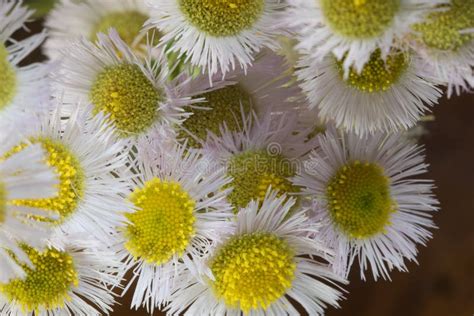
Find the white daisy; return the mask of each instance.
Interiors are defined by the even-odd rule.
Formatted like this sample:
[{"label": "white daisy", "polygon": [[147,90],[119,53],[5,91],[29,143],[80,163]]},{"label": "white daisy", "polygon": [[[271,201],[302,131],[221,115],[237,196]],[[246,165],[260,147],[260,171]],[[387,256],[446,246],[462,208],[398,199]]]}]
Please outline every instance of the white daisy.
[{"label": "white daisy", "polygon": [[83,104],[77,101],[93,104],[94,113],[104,112],[115,127],[121,137],[131,137],[135,138],[146,135],[150,130],[164,126],[172,126],[178,124],[188,116],[181,107],[195,102],[190,98],[177,95],[180,88],[177,79],[171,83],[167,81],[167,68],[160,62],[153,59],[149,51],[145,60],[138,58],[126,44],[119,37],[116,31],[112,30],[109,37],[99,33],[96,45],[84,39],[76,42],[68,49],[63,52],[63,59],[57,71],[53,76],[55,95],[62,99],[71,108]]},{"label": "white daisy", "polygon": [[427,13],[428,13],[439,4],[450,2],[448,0],[317,0],[288,0],[290,7],[284,20],[284,24],[294,29],[300,42],[297,47],[302,53],[306,54],[315,61],[320,61],[332,52],[340,61],[344,58],[343,67],[347,71],[352,65],[358,73],[375,51],[380,48],[383,59],[389,53],[394,45],[400,46],[398,42],[410,32],[410,28],[413,24],[421,22]]},{"label": "white daisy", "polygon": [[309,58],[305,58],[300,62],[301,69],[297,72],[302,88],[306,94],[311,108],[318,107],[320,116],[323,121],[334,121],[338,127],[362,135],[379,131],[390,132],[410,128],[437,102],[441,95],[441,90],[436,87],[437,79],[423,66],[423,62],[417,55],[399,51],[393,51],[383,60],[379,49],[372,54],[369,60],[359,73],[352,68],[348,71],[349,78],[344,81],[343,61],[339,61],[333,56],[327,56],[322,62],[315,62]]},{"label": "white daisy", "polygon": [[322,227],[318,235],[337,254],[333,263],[336,274],[347,276],[355,260],[359,262],[361,279],[365,279],[365,271],[370,267],[374,278],[389,278],[389,273],[394,267],[402,271],[406,271],[405,260],[416,261],[417,244],[424,245],[431,235],[428,229],[434,227],[431,217],[432,212],[436,211],[438,203],[432,193],[433,185],[432,181],[419,179],[418,175],[426,173],[427,166],[421,153],[422,149],[404,140],[401,135],[394,134],[387,136],[379,133],[366,138],[360,138],[354,134],[338,134],[334,128],[329,128],[325,135],[318,136],[320,144],[305,164],[305,169],[295,177],[294,182],[303,187],[302,194],[313,200],[314,220],[321,222]]},{"label": "white daisy", "polygon": [[220,131],[220,136],[210,133],[208,138],[202,149],[203,155],[214,164],[225,166],[228,175],[233,179],[229,186],[233,188],[227,199],[232,203],[236,211],[240,208],[244,207],[253,199],[262,201],[269,187],[282,193],[292,194],[297,192],[298,188],[292,184],[290,180],[296,173],[297,169],[301,167],[301,163],[304,158],[314,147],[314,140],[309,140],[310,129],[299,130],[296,117],[287,113],[282,115],[266,116],[260,119],[253,113],[247,116],[242,115],[243,125],[239,131],[233,133],[225,125]]},{"label": "white daisy", "polygon": [[47,164],[51,166],[59,178],[59,193],[55,198],[41,199],[19,199],[12,201],[13,205],[53,210],[60,218],[52,223],[56,230],[68,232],[86,232],[105,241],[109,234],[115,231],[115,227],[121,225],[123,220],[123,213],[129,206],[120,196],[129,191],[130,181],[130,176],[123,171],[127,158],[127,143],[116,139],[113,129],[107,124],[105,119],[99,115],[92,117],[90,110],[80,111],[75,111],[67,122],[61,121],[61,106],[57,105],[51,112],[47,112],[37,119],[37,123],[32,123],[29,129],[21,132],[28,140],[17,144],[8,153],[20,153],[33,144],[39,144],[45,150]]},{"label": "white daisy", "polygon": [[421,23],[414,26],[414,47],[421,55],[426,67],[433,70],[434,74],[448,87],[448,98],[454,93],[459,94],[463,91],[468,91],[474,88],[474,0],[452,0],[451,5],[440,7],[444,10],[432,13]]},{"label": "white daisy", "polygon": [[255,64],[246,71],[240,68],[227,74],[224,81],[219,80],[222,74],[218,74],[213,77],[214,81],[210,84],[206,74],[191,81],[185,87],[186,95],[190,95],[194,98],[202,98],[204,102],[192,105],[185,109],[192,114],[179,128],[178,138],[184,138],[188,140],[188,144],[193,147],[200,147],[207,137],[208,131],[218,135],[221,126],[225,123],[230,131],[236,131],[242,127],[242,113],[246,116],[255,111],[259,117],[275,112],[290,111],[296,109],[294,100],[300,98],[301,91],[297,84],[292,84],[284,58],[268,50],[256,55]]},{"label": "white daisy", "polygon": [[60,51],[66,48],[73,42],[84,37],[92,41],[97,40],[97,33],[104,33],[108,32],[110,28],[115,28],[120,36],[135,52],[146,51],[147,36],[146,32],[142,32],[142,27],[149,17],[149,10],[146,6],[144,0],[86,0],[82,1],[72,0],[61,0],[50,13],[45,21],[45,25],[48,30],[48,38],[44,46],[46,54],[52,59],[60,58]]},{"label": "white daisy", "polygon": [[54,197],[57,193],[56,187],[58,180],[53,170],[44,163],[45,153],[39,145],[33,145],[21,152],[11,155],[7,155],[8,150],[15,140],[19,139],[17,130],[11,129],[3,129],[0,139],[0,282],[7,282],[11,277],[24,277],[24,271],[10,256],[11,252],[23,260],[27,260],[26,254],[17,246],[17,242],[25,242],[39,247],[45,245],[45,239],[49,233],[48,227],[44,224],[36,221],[32,216],[39,215],[50,218],[55,218],[47,211],[29,207],[17,206],[11,203],[14,199],[39,198],[47,198]]},{"label": "white daisy", "polygon": [[344,282],[341,278],[337,277],[326,264],[322,264],[320,259],[331,260],[330,252],[309,236],[317,233],[318,226],[310,221],[304,212],[291,212],[295,203],[294,199],[283,196],[277,198],[275,192],[267,195],[263,203],[253,201],[244,209],[239,212],[237,220],[237,231],[233,234],[224,235],[225,240],[205,263],[213,276],[200,281],[191,275],[183,275],[179,281],[167,308],[167,312],[172,315],[300,315],[294,302],[301,306],[310,315],[322,315],[327,305],[338,307],[338,300],[343,298],[336,282]]},{"label": "white daisy", "polygon": [[62,315],[91,316],[107,315],[111,312],[114,301],[114,297],[109,289],[119,285],[120,281],[119,274],[122,264],[114,252],[103,247],[97,240],[86,238],[83,234],[79,236],[62,235],[60,246],[51,246],[44,250],[41,250],[26,244],[20,246],[27,254],[34,267],[29,267],[23,260],[15,259],[24,267],[26,274],[25,279],[15,279],[5,283],[0,283],[0,311],[2,315],[9,316],[58,316]]},{"label": "white daisy", "polygon": [[230,205],[225,201],[229,190],[221,190],[231,180],[225,177],[223,168],[213,166],[201,159],[199,153],[187,151],[186,146],[176,145],[171,148],[154,147],[151,159],[150,141],[138,144],[138,157],[132,164],[137,176],[133,190],[127,198],[134,204],[136,210],[127,215],[128,223],[122,232],[123,242],[121,253],[126,264],[126,269],[134,273],[126,290],[137,282],[133,295],[132,308],[143,306],[151,313],[167,301],[176,277],[188,270],[195,275],[197,267],[196,261],[207,254],[220,239],[220,235],[233,230],[234,225],[231,221],[233,215]]},{"label": "white daisy", "polygon": [[49,95],[47,75],[48,68],[45,64],[35,63],[20,68],[19,63],[24,59],[44,41],[45,37],[45,33],[34,35],[20,41],[18,41],[12,38],[13,33],[24,27],[25,22],[30,18],[33,12],[22,6],[22,1],[0,0],[0,123],[8,121],[20,120],[17,115],[28,113],[39,110],[39,105],[46,101]]},{"label": "white daisy", "polygon": [[192,64],[201,68],[203,72],[207,72],[211,76],[220,71],[224,74],[233,69],[238,65],[245,69],[252,63],[253,59],[252,55],[266,46],[274,50],[277,46],[276,36],[279,31],[275,27],[275,14],[286,6],[279,0],[241,0],[230,2],[226,1],[196,0],[147,0],[152,9],[149,26],[157,28],[163,35],[161,39],[163,45],[167,45],[171,51],[177,52]]}]

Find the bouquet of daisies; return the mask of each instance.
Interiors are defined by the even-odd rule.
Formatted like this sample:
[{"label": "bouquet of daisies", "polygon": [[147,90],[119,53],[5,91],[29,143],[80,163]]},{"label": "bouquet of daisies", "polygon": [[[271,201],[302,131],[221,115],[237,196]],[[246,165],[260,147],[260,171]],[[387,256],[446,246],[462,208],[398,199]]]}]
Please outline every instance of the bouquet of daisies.
[{"label": "bouquet of daisies", "polygon": [[[474,0],[42,0],[38,1],[0,0],[0,315],[109,315],[124,294],[132,295],[132,308],[144,308],[150,313],[159,310],[170,315],[322,315],[328,306],[338,307],[340,300],[351,295],[344,290],[351,270],[362,278],[389,279],[391,270],[406,271],[407,261],[416,261],[417,247],[427,243],[435,226],[431,215],[439,209],[432,181],[423,177],[427,170],[422,147],[416,144],[419,125],[444,93],[449,97],[474,89]],[[18,31],[44,13],[44,31],[19,39]],[[28,58],[39,47],[48,60],[34,64]]]}]

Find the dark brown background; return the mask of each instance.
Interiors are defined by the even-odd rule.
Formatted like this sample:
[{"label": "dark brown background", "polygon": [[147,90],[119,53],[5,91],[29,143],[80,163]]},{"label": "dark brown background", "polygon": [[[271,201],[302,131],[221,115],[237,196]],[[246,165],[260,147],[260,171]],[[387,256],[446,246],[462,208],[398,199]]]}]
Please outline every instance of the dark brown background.
[{"label": "dark brown background", "polygon": [[[435,121],[427,124],[429,133],[420,140],[426,145],[427,159],[431,165],[429,177],[436,181],[437,188],[436,192],[441,203],[442,210],[434,217],[439,229],[434,232],[434,239],[430,241],[427,248],[419,248],[419,265],[408,263],[409,273],[392,272],[392,281],[366,282],[359,281],[357,272],[352,274],[346,300],[342,302],[342,309],[328,309],[328,316],[440,316],[474,316],[474,147],[474,94],[465,94],[459,97],[454,97],[450,100],[444,99],[434,109]],[[133,311],[129,309],[131,297],[127,295],[116,307],[112,316],[148,315],[145,310]],[[32,30],[40,30],[41,23],[31,24]],[[38,60],[41,56],[39,51],[31,58]],[[162,315],[159,311],[153,315]]]}]

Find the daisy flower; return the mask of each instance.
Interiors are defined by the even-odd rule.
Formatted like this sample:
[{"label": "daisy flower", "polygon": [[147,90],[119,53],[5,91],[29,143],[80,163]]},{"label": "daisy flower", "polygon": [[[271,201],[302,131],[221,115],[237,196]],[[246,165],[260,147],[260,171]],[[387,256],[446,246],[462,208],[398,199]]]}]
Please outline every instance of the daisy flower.
[{"label": "daisy flower", "polygon": [[415,40],[414,47],[421,55],[426,64],[443,83],[448,86],[448,97],[455,93],[459,95],[463,90],[468,90],[473,89],[474,85],[474,0],[453,0],[449,6],[442,6],[440,11],[431,13],[422,23],[414,25],[414,36]]},{"label": "daisy flower", "polygon": [[410,32],[410,28],[413,24],[421,22],[425,16],[439,4],[450,2],[446,0],[316,0],[312,1],[302,0],[288,0],[290,7],[283,22],[295,30],[297,37],[300,42],[297,47],[301,52],[308,55],[311,60],[320,61],[332,52],[338,60],[344,59],[342,66],[347,71],[352,65],[357,72],[361,71],[363,66],[370,60],[371,56],[376,50],[380,50],[383,59],[389,53],[394,45],[399,46],[397,42],[401,40]]},{"label": "daisy flower", "polygon": [[402,135],[393,134],[389,136],[377,133],[366,138],[360,138],[354,134],[340,134],[331,126],[325,135],[319,135],[319,147],[312,152],[302,171],[294,179],[295,184],[303,187],[302,194],[313,200],[314,220],[321,222],[322,227],[318,235],[336,254],[333,266],[336,273],[343,276],[347,276],[355,260],[359,262],[361,279],[365,279],[365,271],[370,267],[374,278],[389,278],[389,273],[394,267],[401,271],[406,271],[405,260],[416,261],[416,244],[424,244],[432,237],[428,229],[434,227],[431,217],[432,212],[436,211],[438,203],[432,193],[433,186],[432,181],[418,178],[427,171],[421,148],[404,140]]},{"label": "daisy flower", "polygon": [[18,1],[0,0],[0,123],[7,121],[12,121],[18,119],[18,115],[25,113],[30,113],[37,110],[38,106],[48,99],[48,82],[47,77],[48,69],[44,64],[36,63],[21,67],[19,66],[20,62],[24,59],[44,41],[45,37],[45,33],[34,35],[20,41],[13,39],[12,34],[24,27],[25,23],[31,16],[33,12],[22,6],[22,1]]},{"label": "daisy flower", "polygon": [[45,240],[49,232],[48,227],[42,223],[36,221],[32,216],[37,215],[54,218],[48,212],[33,208],[14,205],[12,201],[17,199],[40,198],[47,198],[54,197],[57,193],[56,187],[58,180],[52,169],[44,163],[45,153],[40,145],[33,145],[23,151],[7,157],[7,153],[11,145],[17,140],[18,131],[12,128],[3,130],[0,139],[0,282],[7,282],[11,277],[24,277],[24,272],[18,264],[10,256],[11,252],[23,260],[28,259],[23,251],[17,246],[17,242],[25,242],[39,247],[46,244]]},{"label": "daisy flower", "polygon": [[238,132],[232,132],[225,125],[221,130],[221,135],[210,134],[201,151],[208,160],[225,167],[228,175],[233,179],[229,186],[233,189],[228,198],[234,207],[235,211],[245,206],[252,200],[263,200],[269,187],[282,193],[292,194],[297,192],[298,188],[292,184],[291,179],[296,173],[302,160],[313,148],[314,144],[313,140],[308,141],[308,135],[312,133],[310,129],[299,130],[296,117],[289,114],[274,116],[266,116],[260,119],[256,117],[255,112],[243,117],[243,126]]},{"label": "daisy flower", "polygon": [[19,245],[26,253],[29,260],[33,263],[33,267],[28,266],[22,259],[14,258],[25,269],[26,275],[23,279],[14,279],[4,283],[0,283],[0,310],[2,315],[9,316],[35,315],[41,316],[78,315],[84,316],[95,315],[107,315],[111,312],[115,297],[110,293],[109,288],[119,285],[120,279],[116,276],[120,273],[121,264],[116,254],[112,251],[102,247],[96,240],[85,238],[84,236],[64,235],[60,246],[52,245],[45,249],[38,249],[28,244]]},{"label": "daisy flower", "polygon": [[167,45],[170,51],[179,53],[194,65],[199,67],[211,76],[220,71],[224,74],[235,68],[236,63],[245,69],[253,62],[252,54],[256,53],[265,47],[273,49],[278,47],[275,35],[279,32],[275,27],[275,14],[286,6],[279,0],[239,0],[230,2],[221,0],[147,0],[152,9],[149,26],[155,27],[163,34],[161,38],[162,45]]},{"label": "daisy flower", "polygon": [[172,148],[155,147],[153,155],[141,154],[149,152],[151,143],[147,141],[138,145],[138,157],[132,164],[137,175],[134,186],[127,199],[134,205],[133,211],[127,215],[128,225],[122,230],[123,242],[122,253],[127,270],[134,272],[128,287],[137,282],[132,301],[132,308],[146,307],[149,313],[167,301],[175,278],[186,271],[196,272],[197,266],[196,261],[207,254],[220,239],[220,235],[227,233],[235,227],[232,221],[233,215],[230,205],[225,201],[229,190],[221,190],[230,182],[221,167],[213,167],[203,160],[197,152],[189,152],[185,146],[175,144]]},{"label": "daisy flower", "polygon": [[176,94],[180,89],[179,84],[175,82],[169,83],[167,79],[167,70],[149,54],[145,61],[137,57],[126,43],[121,40],[117,32],[112,30],[109,37],[99,33],[96,45],[85,39],[75,42],[69,49],[64,51],[64,57],[57,71],[53,76],[55,95],[63,100],[72,110],[77,105],[92,103],[94,114],[105,113],[122,138],[136,138],[146,135],[149,131],[164,125],[171,126],[179,124],[187,116],[182,107],[193,103],[190,97],[181,97]]},{"label": "daisy flower", "polygon": [[159,37],[158,33],[152,34],[148,34],[147,40],[147,32],[142,32],[142,28],[144,24],[149,18],[149,10],[146,6],[144,0],[86,0],[82,1],[70,0],[61,0],[50,13],[46,19],[45,23],[49,36],[44,46],[46,55],[52,59],[60,58],[60,51],[66,48],[73,42],[83,37],[95,42],[98,33],[107,33],[110,28],[114,28],[122,39],[137,53],[146,52],[146,45],[148,40],[153,36]]},{"label": "daisy flower", "polygon": [[[21,198],[14,200],[12,204],[22,207],[33,207],[41,209],[54,211],[59,218],[51,223],[57,230],[69,232],[87,232],[102,240],[106,240],[109,234],[115,231],[115,227],[121,225],[123,218],[123,212],[130,206],[123,201],[121,196],[129,190],[130,183],[128,174],[122,171],[127,160],[126,142],[115,139],[114,131],[101,116],[92,117],[90,111],[76,111],[67,122],[61,120],[61,106],[57,106],[54,110],[45,113],[37,119],[37,124],[32,123],[29,129],[22,132],[28,140],[21,142],[11,148],[7,154],[21,153],[32,145],[40,145],[46,153],[46,163],[52,167],[59,180],[59,194],[52,198],[41,199]],[[46,221],[43,217],[39,216],[37,220]]]},{"label": "daisy flower", "polygon": [[187,107],[186,112],[193,114],[184,121],[180,128],[178,138],[188,140],[188,144],[192,147],[201,147],[209,131],[220,136],[220,128],[224,123],[230,131],[237,131],[243,125],[243,116],[248,116],[253,110],[261,117],[272,112],[290,111],[295,108],[293,100],[300,96],[301,91],[297,85],[290,83],[291,78],[288,74],[288,68],[285,59],[268,50],[256,55],[255,64],[245,72],[241,67],[227,74],[224,82],[216,79],[220,77],[219,73],[213,77],[217,80],[210,84],[208,78],[204,75],[189,82],[186,88],[186,95],[190,95],[195,99],[200,99],[204,101]]},{"label": "daisy flower", "polygon": [[207,260],[206,265],[213,276],[200,282],[193,276],[183,276],[178,283],[166,312],[173,315],[300,315],[294,302],[301,306],[310,315],[322,315],[327,305],[338,307],[338,302],[342,297],[336,282],[344,282],[341,278],[337,277],[326,264],[321,263],[319,259],[332,260],[329,251],[313,239],[307,236],[317,233],[317,225],[308,220],[305,212],[291,212],[295,202],[293,198],[288,199],[284,196],[277,198],[275,192],[267,195],[263,203],[253,201],[237,215],[237,229],[235,233],[226,235],[225,239]]},{"label": "daisy flower", "polygon": [[364,67],[358,72],[353,68],[349,69],[348,78],[344,79],[343,61],[339,61],[332,55],[328,56],[320,62],[315,62],[309,58],[304,58],[300,63],[301,68],[297,73],[302,88],[306,94],[311,108],[318,108],[320,117],[324,121],[334,121],[337,127],[362,135],[379,131],[389,132],[399,130],[405,130],[415,125],[425,112],[438,101],[442,92],[436,87],[437,79],[427,70],[423,67],[423,63],[417,55],[399,51],[392,51],[383,59],[381,51],[377,50],[372,55]]}]

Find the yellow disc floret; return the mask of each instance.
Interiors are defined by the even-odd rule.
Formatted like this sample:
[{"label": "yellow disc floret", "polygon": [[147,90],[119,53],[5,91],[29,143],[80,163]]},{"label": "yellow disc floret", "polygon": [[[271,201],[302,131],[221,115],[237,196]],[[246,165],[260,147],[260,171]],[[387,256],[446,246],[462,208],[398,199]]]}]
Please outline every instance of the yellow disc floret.
[{"label": "yellow disc floret", "polygon": [[377,234],[384,232],[386,226],[390,224],[390,219],[391,215],[395,210],[395,204],[390,195],[390,190],[389,179],[385,176],[381,167],[376,164],[370,163],[362,163],[357,161],[348,164],[339,169],[329,182],[327,189],[327,198],[330,216],[337,227],[345,234],[349,237],[358,239],[369,238]]},{"label": "yellow disc floret", "polygon": [[421,41],[430,48],[448,51],[456,51],[474,39],[474,35],[465,31],[474,28],[474,0],[452,0],[450,5],[443,5],[439,11],[434,12],[429,15],[425,22],[414,26],[415,31],[417,31],[421,38]]},{"label": "yellow disc floret", "polygon": [[[63,221],[74,213],[77,209],[78,205],[84,194],[85,184],[85,175],[79,161],[75,155],[69,150],[65,144],[57,140],[46,138],[38,138],[30,140],[33,144],[37,143],[41,144],[47,155],[46,161],[47,165],[53,168],[59,179],[59,185],[57,197],[45,199],[34,199],[16,200],[12,201],[12,205],[32,207],[57,212],[60,216],[59,222]],[[20,151],[27,147],[27,144],[21,144],[13,149],[9,154],[10,155]],[[40,217],[37,218],[41,220],[47,220]]]},{"label": "yellow disc floret", "polygon": [[0,293],[6,296],[7,300],[18,304],[25,312],[29,313],[43,309],[53,310],[64,306],[66,302],[71,301],[70,292],[77,286],[79,281],[78,274],[75,268],[72,256],[65,252],[62,252],[55,249],[49,249],[42,252],[25,245],[21,246],[28,256],[33,266],[33,267],[21,262],[20,264],[26,273],[26,277],[22,279],[15,279],[5,284],[0,284]]},{"label": "yellow disc floret", "polygon": [[17,89],[17,80],[15,71],[12,65],[8,59],[8,52],[4,45],[5,44],[0,43],[0,111],[7,106],[13,99],[16,93]]},{"label": "yellow disc floret", "polygon": [[281,298],[291,287],[295,274],[296,265],[293,251],[286,241],[271,233],[252,233],[231,238],[215,255],[211,262],[210,266],[215,279],[211,284],[216,296],[224,301],[227,307],[240,309],[247,313],[252,310],[261,309],[267,309],[269,305]]},{"label": "yellow disc floret", "polygon": [[237,35],[243,31],[252,28],[258,21],[262,15],[265,8],[265,0],[179,0],[179,2],[182,12],[192,25],[204,32],[212,36],[221,37]]},{"label": "yellow disc floret", "polygon": [[[377,50],[372,54],[370,59],[364,66],[360,73],[353,69],[349,69],[349,77],[345,82],[349,85],[361,91],[371,93],[385,91],[389,89],[398,82],[401,77],[407,70],[409,63],[409,56],[400,52],[395,52],[387,56],[385,62],[382,58],[380,50]],[[343,60],[336,62],[339,73],[342,79],[344,73],[343,66],[342,67]]]},{"label": "yellow disc floret", "polygon": [[107,67],[98,75],[92,85],[90,93],[90,99],[94,105],[94,111],[97,113],[102,111],[110,115],[110,119],[119,130],[123,136],[130,136],[130,134],[139,134],[149,129],[158,118],[158,109],[161,98],[160,91],[158,91],[150,80],[137,65],[129,64],[124,64],[126,63]]},{"label": "yellow disc floret", "polygon": [[238,209],[246,206],[252,200],[263,200],[270,185],[274,190],[278,190],[280,195],[284,193],[292,193],[297,192],[297,188],[293,186],[289,179],[295,174],[293,166],[290,161],[286,159],[281,155],[273,155],[264,150],[256,151],[251,150],[235,155],[230,159],[228,169],[228,176],[234,179],[230,185],[234,189],[228,196],[229,201]]},{"label": "yellow disc floret", "polygon": [[130,222],[126,229],[125,234],[127,239],[126,248],[135,258],[139,258],[151,263],[159,265],[167,262],[175,255],[181,256],[188,246],[195,232],[194,224],[196,219],[194,215],[194,211],[196,203],[182,188],[178,183],[165,181],[155,178],[145,183],[143,188],[136,189],[132,194],[130,199],[139,210],[127,215]]},{"label": "yellow disc floret", "polygon": [[[110,28],[115,28],[121,39],[130,46],[136,45],[135,41],[139,36],[143,26],[149,17],[141,12],[135,11],[125,11],[121,12],[113,12],[106,15],[101,18],[92,31],[90,38],[95,39],[98,32],[108,34]],[[146,44],[146,36],[142,39],[142,44]],[[158,40],[160,38],[154,38],[154,40]]]},{"label": "yellow disc floret", "polygon": [[4,222],[6,217],[7,198],[5,186],[0,180],[0,224]]},{"label": "yellow disc floret", "polygon": [[326,21],[333,31],[340,35],[354,39],[367,39],[376,37],[381,35],[390,28],[396,15],[400,8],[401,0],[307,0],[310,1],[318,1]]},{"label": "yellow disc floret", "polygon": [[188,108],[187,110],[194,114],[183,123],[184,130],[180,132],[180,137],[185,137],[188,141],[188,145],[192,147],[200,147],[200,145],[193,137],[189,137],[189,131],[200,140],[205,140],[207,136],[208,131],[220,136],[220,127],[224,122],[230,131],[237,131],[243,125],[242,118],[242,111],[246,115],[252,110],[252,100],[245,90],[238,85],[232,85],[197,96],[196,98],[205,98],[207,102],[201,105],[211,109],[204,109]]}]

